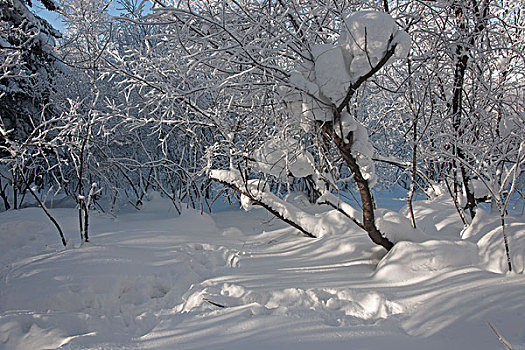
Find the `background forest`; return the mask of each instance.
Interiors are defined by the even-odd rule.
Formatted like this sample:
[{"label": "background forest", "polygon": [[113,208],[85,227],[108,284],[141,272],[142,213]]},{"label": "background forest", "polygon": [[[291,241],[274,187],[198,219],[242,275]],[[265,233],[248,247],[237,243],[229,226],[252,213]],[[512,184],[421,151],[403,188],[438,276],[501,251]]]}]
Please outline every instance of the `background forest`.
[{"label": "background forest", "polygon": [[[343,201],[362,209],[362,219],[347,211],[347,216],[363,227],[374,241],[388,249],[393,245],[375,226],[373,188],[388,188],[396,183],[406,189],[409,208],[415,193],[431,198],[448,191],[465,226],[471,222],[480,201],[487,201],[504,218],[510,198],[523,198],[524,126],[525,18],[523,1],[175,1],[171,2],[123,0],[115,2],[94,0],[42,1],[44,8],[60,13],[61,33],[30,11],[33,4],[19,0],[2,0],[1,18],[0,197],[1,210],[16,209],[36,200],[43,204],[66,194],[79,208],[80,233],[88,239],[89,210],[116,211],[125,202],[139,208],[148,191],[159,191],[179,208],[183,205],[210,211],[213,201],[238,191],[246,203],[257,202],[309,235],[316,235],[298,219],[274,208],[280,197],[294,190],[305,191],[312,202],[320,200],[338,208]],[[275,194],[265,201],[263,194]],[[411,214],[413,228],[418,225]]]}]

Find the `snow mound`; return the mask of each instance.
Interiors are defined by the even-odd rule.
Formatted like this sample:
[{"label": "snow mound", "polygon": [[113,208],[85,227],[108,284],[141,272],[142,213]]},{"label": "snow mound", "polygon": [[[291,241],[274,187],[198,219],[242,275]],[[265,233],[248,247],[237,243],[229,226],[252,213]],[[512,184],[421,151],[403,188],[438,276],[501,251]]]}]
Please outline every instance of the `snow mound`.
[{"label": "snow mound", "polygon": [[[0,348],[12,350],[43,349],[57,349],[76,338],[95,335],[88,330],[87,327],[81,325],[82,320],[78,319],[73,319],[66,314],[38,313],[27,311],[19,311],[2,316],[0,324]],[[61,329],[58,329],[54,326],[58,320],[65,326]],[[74,334],[73,336],[67,334]],[[6,348],[1,347],[2,345]]]},{"label": "snow mound", "polygon": [[[482,267],[490,271],[498,273],[504,273],[508,272],[508,266],[501,226],[485,234],[477,243],[479,250]],[[512,264],[513,271],[517,273],[523,273],[525,270],[525,224],[521,223],[509,223],[507,230],[511,228],[514,234],[508,236],[510,256]]]},{"label": "snow mound", "polygon": [[396,243],[401,241],[422,242],[430,240],[432,238],[422,231],[417,228],[413,228],[408,218],[396,212],[385,209],[378,209],[375,211],[376,215],[375,222],[377,227],[391,242]]},{"label": "snow mound", "polygon": [[376,270],[374,277],[381,280],[394,281],[420,280],[430,278],[434,273],[443,272],[456,269],[470,267],[478,267],[479,263],[478,250],[477,246],[473,243],[465,241],[442,241],[432,240],[421,243],[405,242],[398,242],[378,264]]},{"label": "snow mound", "polygon": [[149,310],[156,310],[173,307],[173,302],[179,302],[182,295],[192,284],[209,276],[212,271],[220,267],[237,267],[239,263],[239,254],[235,251],[219,246],[204,244],[189,244],[174,248],[171,263],[171,268],[167,271],[150,275],[132,273],[114,278],[111,282],[104,278],[91,281],[73,281],[67,284],[65,290],[60,292],[53,296],[50,302],[50,309],[55,310],[87,313],[94,316],[117,317],[129,319],[128,323]]},{"label": "snow mound", "polygon": [[330,210],[325,213],[319,214],[319,221],[317,225],[317,230],[315,231],[320,238],[329,234],[333,235],[335,234],[348,232],[355,228],[355,224],[351,221],[345,216],[337,210]]},{"label": "snow mound", "polygon": [[[56,230],[50,221],[40,208],[26,208],[22,210],[8,211],[0,213],[0,278],[2,278],[1,272],[1,268],[9,266],[13,261],[20,260],[33,255],[35,249],[48,252],[62,250],[63,248]],[[0,294],[0,304],[2,304],[2,299]]]},{"label": "snow mound", "polygon": [[24,221],[17,221],[0,223],[0,251],[7,252],[11,250],[20,248],[33,241],[35,241],[41,238],[42,233],[47,233],[53,230],[51,226],[47,221],[34,222],[36,221],[22,220]]},{"label": "snow mound", "polygon": [[163,197],[160,192],[155,191],[148,193],[140,208],[141,211],[145,213],[156,214],[166,214],[164,213],[178,214],[178,213],[172,201],[167,198]]},{"label": "snow mound", "polygon": [[241,285],[225,283],[197,287],[189,291],[186,297],[186,301],[177,307],[178,311],[183,313],[194,312],[208,312],[223,308],[239,307],[249,305],[249,310],[247,316],[262,315],[273,315],[299,318],[306,317],[320,320],[325,324],[331,326],[339,326],[360,323],[364,321],[371,322],[387,318],[393,315],[403,313],[404,309],[400,304],[390,301],[377,292],[360,292],[348,289],[314,288],[310,289],[292,288],[263,292],[257,292],[247,289]]},{"label": "snow mound", "polygon": [[[492,215],[478,208],[476,215],[470,226],[462,232],[462,238],[476,243],[479,249],[480,263],[482,267],[489,271],[499,273],[506,273],[508,270],[507,256],[505,250],[503,233],[499,215]],[[507,217],[505,228],[508,240],[511,260],[513,266],[514,272],[521,273],[525,271],[524,267],[525,263],[525,223],[518,220],[512,217]]]},{"label": "snow mound", "polygon": [[[490,222],[490,215],[480,208],[476,209],[476,214],[470,225],[460,233],[461,239],[467,239],[471,241],[475,241],[480,238],[479,236],[483,231],[487,232],[493,229],[500,224],[496,222]],[[489,224],[490,228],[487,227]]]},{"label": "snow mound", "polygon": [[[413,202],[413,208],[416,219],[416,224],[419,229],[436,239],[449,239],[456,240],[460,236],[460,232],[465,228],[448,193],[434,198],[430,200],[422,200]],[[409,217],[409,210],[407,205],[401,209],[400,213],[406,217]]]}]

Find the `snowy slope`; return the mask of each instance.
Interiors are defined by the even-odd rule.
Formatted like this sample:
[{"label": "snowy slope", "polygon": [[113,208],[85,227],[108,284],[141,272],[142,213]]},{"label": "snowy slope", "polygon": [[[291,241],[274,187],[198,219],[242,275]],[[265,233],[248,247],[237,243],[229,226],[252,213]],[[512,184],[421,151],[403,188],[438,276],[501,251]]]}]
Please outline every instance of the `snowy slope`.
[{"label": "snowy slope", "polygon": [[[401,242],[389,253],[372,244],[364,232],[331,211],[316,213],[327,219],[319,221],[335,232],[318,239],[306,238],[256,208],[248,213],[233,209],[209,215],[186,209],[181,216],[157,196],[141,212],[122,213],[116,218],[93,214],[92,243],[75,246],[76,233],[75,212],[71,209],[55,209],[54,213],[71,239],[68,249],[61,248],[53,228],[37,208],[0,213],[0,349],[320,349],[497,349],[503,347],[487,324],[491,322],[516,349],[525,347],[525,299],[523,274],[494,273],[500,266],[489,258],[499,259],[496,218],[484,213],[481,220],[461,239],[453,207],[425,202],[418,203],[416,211],[442,218],[449,227],[430,229],[431,221],[421,221],[427,236],[418,243]],[[525,219],[513,218],[509,229],[516,267],[523,269]]]}]

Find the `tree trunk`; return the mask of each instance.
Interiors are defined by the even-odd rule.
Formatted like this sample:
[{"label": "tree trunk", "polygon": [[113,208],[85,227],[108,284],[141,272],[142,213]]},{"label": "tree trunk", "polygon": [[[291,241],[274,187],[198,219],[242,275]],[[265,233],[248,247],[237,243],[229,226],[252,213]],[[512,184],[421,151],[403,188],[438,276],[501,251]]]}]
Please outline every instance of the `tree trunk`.
[{"label": "tree trunk", "polygon": [[[488,18],[489,0],[488,0],[481,5],[476,1],[472,1],[472,6],[475,13],[476,21],[476,25],[470,34],[468,31],[468,23],[466,21],[462,2],[454,2],[452,6],[456,10],[456,15],[460,23],[458,28],[460,33],[467,33],[468,40],[466,45],[458,44],[455,51],[457,60],[455,66],[452,105],[452,113],[453,125],[457,138],[455,145],[456,155],[464,162],[468,161],[462,148],[458,145],[464,135],[463,127],[461,122],[463,115],[463,96],[464,80],[469,58],[468,51],[474,48],[477,36],[478,38],[485,28],[485,22]],[[465,189],[467,200],[466,206],[469,210],[472,219],[475,215],[476,205],[475,197],[470,186],[470,177],[463,164],[460,168],[462,178]]]},{"label": "tree trunk", "polygon": [[[84,242],[89,242],[89,237],[88,233],[89,227],[89,204],[87,204],[84,200],[83,202],[84,222]],[[90,202],[90,199],[87,201]]]},{"label": "tree trunk", "polygon": [[[462,105],[464,78],[468,60],[468,56],[464,54],[459,57],[455,68],[453,92],[452,108],[453,126],[458,140],[454,145],[457,157],[463,161],[467,160],[461,146],[457,146],[464,134],[463,128],[461,122],[463,109]],[[471,218],[474,218],[475,214],[476,204],[474,194],[469,186],[470,178],[466,171],[465,167],[461,164],[460,169],[467,200],[467,207],[470,213]],[[460,44],[455,51],[459,55],[464,49]]]},{"label": "tree trunk", "polygon": [[386,250],[390,250],[394,244],[380,233],[375,224],[374,206],[371,191],[368,182],[363,176],[355,158],[351,153],[352,142],[345,143],[343,139],[336,134],[331,124],[329,123],[325,123],[322,128],[323,132],[331,137],[334,141],[347,165],[351,171],[358,187],[362,202],[363,218],[363,227],[373,242],[384,247]]},{"label": "tree trunk", "polygon": [[512,272],[512,263],[511,259],[509,246],[508,241],[508,237],[505,230],[505,212],[504,209],[500,215],[500,218],[502,230],[502,232],[504,240],[504,244],[507,262],[508,270],[510,272]]},{"label": "tree trunk", "polygon": [[24,183],[27,187],[30,193],[33,197],[39,206],[54,225],[56,228],[59,234],[62,243],[65,248],[67,244],[67,243],[62,230],[60,226],[53,216],[51,214],[47,208],[37,195],[32,189],[29,184],[26,180],[21,169],[19,170],[20,178]]},{"label": "tree trunk", "polygon": [[[414,118],[412,127],[413,131],[412,140],[412,161],[411,176],[411,180],[407,197],[407,202],[410,216],[411,224],[414,229],[416,228],[416,222],[414,213],[413,208],[413,199],[415,191],[415,187],[417,168],[417,145],[418,141],[417,136],[417,128],[419,115],[416,112],[414,101],[413,90],[413,85],[411,81],[409,81],[409,97],[410,107],[414,115]],[[411,60],[408,60],[407,64],[409,76],[412,76],[412,69]]]},{"label": "tree trunk", "polygon": [[83,196],[78,196],[78,219],[80,235],[81,240],[80,241],[82,244],[84,241],[84,230],[83,215],[83,211],[85,200]]},{"label": "tree trunk", "polygon": [[375,223],[374,207],[371,192],[367,181],[362,175],[354,157],[350,154],[342,154],[345,161],[351,170],[359,190],[362,202],[363,216],[363,225],[369,236],[373,242],[384,247],[385,249],[389,250],[393,247],[393,243],[383,236],[376,226]]},{"label": "tree trunk", "polygon": [[7,183],[5,186],[2,186],[2,182],[0,177],[0,199],[1,197],[4,203],[4,207],[6,211],[10,209],[11,207],[9,203],[8,196],[6,192],[6,189],[8,185]]}]

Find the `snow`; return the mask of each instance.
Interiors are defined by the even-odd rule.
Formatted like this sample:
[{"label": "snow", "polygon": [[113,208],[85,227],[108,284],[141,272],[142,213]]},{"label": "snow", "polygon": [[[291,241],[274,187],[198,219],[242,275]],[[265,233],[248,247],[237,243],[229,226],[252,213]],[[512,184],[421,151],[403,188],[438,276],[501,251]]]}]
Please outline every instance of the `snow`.
[{"label": "snow", "polygon": [[344,21],[344,26],[339,41],[346,51],[354,57],[365,56],[368,51],[372,64],[376,64],[377,58],[382,56],[386,50],[390,36],[397,31],[397,26],[391,16],[384,12],[372,11],[361,11],[351,14],[346,17]]},{"label": "snow", "polygon": [[[482,261],[481,264],[486,270],[498,273],[503,273],[508,270],[505,250],[503,242],[503,235],[501,226],[498,226],[491,230],[481,238],[477,243]],[[514,220],[508,220],[506,230],[511,230],[516,233],[510,238],[509,247],[513,269],[514,272],[521,273],[525,271],[524,267],[525,257],[525,224],[518,222],[511,222]],[[497,222],[499,218],[495,218],[492,220],[494,227]]]},{"label": "snow", "polygon": [[479,260],[477,247],[474,243],[463,241],[446,241],[431,240],[421,243],[417,243],[405,241],[397,243],[394,247],[379,263],[374,277],[381,280],[396,281],[408,281],[414,279],[427,279],[432,277],[432,275],[454,269],[477,266]]},{"label": "snow", "polygon": [[10,13],[17,25],[23,24],[27,22],[31,24],[31,26],[27,26],[32,29],[31,37],[32,43],[40,47],[44,52],[51,53],[55,44],[55,38],[59,38],[61,36],[59,32],[52,28],[51,25],[41,18],[33,14],[21,0],[13,0],[8,2],[5,6],[11,6],[15,10]]},{"label": "snow", "polygon": [[[333,112],[329,107],[331,104],[330,100],[321,93],[319,85],[315,81],[315,70],[313,67],[308,70],[303,65],[299,65],[296,70],[290,74],[289,82],[293,89],[285,89],[284,94],[293,115],[297,116],[303,128],[308,130],[310,124],[314,121],[329,121],[333,120]],[[295,88],[299,91],[299,93],[294,91]],[[330,79],[327,75],[324,79]]]},{"label": "snow", "polygon": [[375,223],[380,232],[383,232],[391,242],[395,243],[404,241],[417,242],[423,242],[432,239],[432,236],[428,235],[417,227],[413,228],[409,219],[401,214],[387,209],[377,209],[375,212]]},{"label": "snow", "polygon": [[345,68],[345,63],[341,47],[328,44],[321,45],[314,45],[311,50],[315,64],[314,68],[316,85],[318,85],[320,92],[332,102],[337,105],[341,103],[345,97],[351,81],[351,76]]},{"label": "snow", "polygon": [[341,104],[346,96],[350,85],[366,74],[378,64],[392,45],[396,45],[394,54],[396,58],[405,58],[410,50],[411,40],[409,35],[399,28],[390,15],[383,12],[371,11],[359,11],[346,17],[339,39],[338,43],[313,45],[306,57],[310,56],[310,60],[298,64],[290,76],[289,83],[298,93],[287,90],[287,98],[292,112],[305,123],[313,121],[330,121],[334,119],[333,107]]},{"label": "snow", "polygon": [[403,312],[403,306],[387,300],[384,296],[374,292],[358,292],[348,289],[314,288],[307,289],[297,288],[289,288],[263,293],[255,292],[238,285],[226,283],[204,287],[200,286],[197,290],[189,292],[186,303],[181,305],[180,312],[203,311],[207,310],[209,305],[201,304],[203,294],[223,305],[237,307],[247,305],[247,314],[251,316],[262,315],[268,316],[307,317],[321,318],[323,323],[330,326],[341,326],[346,324],[351,325],[358,319],[366,321],[378,321]]},{"label": "snow", "polygon": [[[377,180],[375,172],[375,166],[372,158],[374,151],[373,146],[369,140],[366,128],[362,125],[351,115],[344,110],[341,114],[340,124],[335,126],[335,130],[339,137],[344,138],[345,142],[352,142],[351,153],[356,159],[358,165],[363,176],[368,182],[370,187],[372,187],[376,184]],[[352,139],[348,139],[349,135],[351,135]]]},{"label": "snow", "polygon": [[[238,172],[225,170],[211,170],[210,174],[210,178],[236,187],[242,191],[241,196],[241,207],[247,211],[251,210],[255,201],[263,204],[277,213],[283,218],[292,222],[298,225],[311,235],[319,238],[332,233],[334,229],[338,232],[345,232],[351,229],[347,225],[354,225],[346,219],[345,215],[337,210],[332,210],[321,214],[315,213],[311,213],[312,209],[315,211],[314,206],[302,199],[295,201],[298,197],[289,195],[283,200],[269,190],[267,184],[262,180],[254,179],[248,180],[245,185],[242,179]],[[336,205],[337,200],[326,196],[324,197]],[[349,208],[347,214],[352,212]],[[341,208],[345,208],[342,204]]]},{"label": "snow", "polygon": [[[476,215],[470,226],[461,232],[461,237],[466,240],[476,243],[480,253],[480,263],[484,269],[498,273],[504,273],[508,270],[507,261],[503,240],[503,234],[499,215],[492,215],[486,212],[482,209],[478,208]],[[506,227],[506,231],[513,232],[509,242],[509,248],[511,252],[511,261],[515,272],[520,273],[524,273],[525,251],[525,226],[524,222],[513,217],[509,217],[505,219]]]},{"label": "snow", "polygon": [[[267,191],[268,189],[267,183],[265,181],[257,179],[252,179],[247,181],[247,186],[246,186],[250,194],[252,194],[257,197],[257,193],[260,191]],[[244,210],[248,211],[252,209],[253,202],[251,198],[248,196],[243,194],[242,193],[240,203],[241,201],[241,206]]]},{"label": "snow", "polygon": [[359,220],[362,216],[362,212],[356,209],[347,203],[341,200],[331,192],[327,191],[322,196],[318,198],[317,203],[321,204],[326,202],[336,206],[338,208],[339,208],[348,215],[353,218]]},{"label": "snow", "polygon": [[[476,179],[471,179],[469,185],[476,199],[477,198],[482,198],[486,197],[489,198],[490,196],[490,192],[489,190],[483,181]],[[497,191],[493,192],[497,194]]]},{"label": "snow", "polygon": [[[300,236],[296,230],[271,217],[261,208],[254,207],[249,213],[229,208],[209,215],[185,208],[179,216],[170,202],[153,192],[144,203],[144,210],[120,212],[116,218],[91,212],[91,242],[79,245],[75,208],[51,209],[71,242],[67,249],[62,248],[53,227],[38,207],[0,213],[0,350],[35,349],[266,349],[270,348],[303,349],[464,349],[494,349],[503,348],[488,326],[489,321],[517,349],[525,346],[523,315],[525,221],[524,217],[509,217],[507,230],[514,264],[518,273],[506,274],[498,217],[482,211],[469,229],[464,230],[452,204],[445,197],[413,203],[418,230],[411,229],[404,214],[386,210],[378,211],[378,226],[396,237],[398,242],[390,252],[372,244],[366,233],[341,214],[326,206],[310,205],[301,194],[289,195],[283,202],[315,218],[328,234],[316,239]],[[237,180],[235,172],[217,171],[224,179]]]},{"label": "snow", "polygon": [[402,30],[398,30],[394,38],[393,43],[394,44],[396,44],[394,55],[396,58],[401,59],[408,57],[410,50],[412,40],[408,33]]},{"label": "snow", "polygon": [[312,155],[307,151],[301,148],[298,141],[292,138],[282,139],[275,138],[268,141],[260,148],[254,152],[253,157],[255,160],[254,169],[264,173],[269,174],[281,179],[286,180],[289,174],[297,178],[305,177],[313,174],[315,170],[313,167],[314,159]]},{"label": "snow", "polygon": [[[455,209],[455,206],[449,194],[441,194],[432,200],[426,201],[417,201],[414,207],[414,214],[416,217],[416,226],[425,233],[434,237],[442,239],[456,239],[464,228],[464,226],[460,219],[459,215]],[[404,216],[409,218],[409,212],[407,207],[403,207],[400,212]]]},{"label": "snow", "polygon": [[401,58],[406,57],[410,48],[411,40],[407,33],[399,29],[397,25],[391,16],[385,12],[373,11],[358,11],[346,17],[344,21],[344,26],[339,39],[350,73],[354,80],[368,73],[383,57],[392,44],[396,44],[396,57]]},{"label": "snow", "polygon": [[[395,44],[394,58],[405,58],[409,53],[411,42],[410,36],[399,28],[391,16],[387,13],[374,11],[359,11],[346,17],[337,43],[314,44],[305,56],[311,59],[297,64],[289,79],[290,88],[284,89],[285,99],[292,114],[296,116],[300,124],[305,130],[309,130],[309,125],[316,121],[326,121],[335,122],[334,128],[337,134],[347,142],[352,142],[352,154],[356,159],[364,178],[373,186],[376,182],[375,168],[371,158],[373,154],[373,147],[368,139],[367,130],[360,124],[347,111],[341,113],[340,119],[336,119],[335,109],[343,103],[349,91],[350,86],[371,71],[385,56],[388,50]],[[349,140],[349,132],[353,136]]]}]

